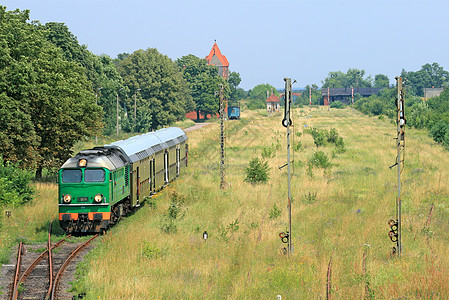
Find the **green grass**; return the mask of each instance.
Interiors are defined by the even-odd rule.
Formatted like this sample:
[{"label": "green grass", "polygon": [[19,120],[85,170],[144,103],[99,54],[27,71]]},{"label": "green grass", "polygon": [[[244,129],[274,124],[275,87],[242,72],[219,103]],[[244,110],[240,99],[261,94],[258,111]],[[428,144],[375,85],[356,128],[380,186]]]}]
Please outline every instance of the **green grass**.
[{"label": "green grass", "polygon": [[[441,299],[449,297],[449,185],[448,152],[437,145],[422,131],[406,129],[406,164],[402,173],[403,193],[403,254],[401,258],[391,256],[392,243],[388,237],[388,220],[395,217],[396,185],[396,169],[388,169],[395,161],[395,126],[388,120],[365,116],[351,109],[304,108],[295,110],[293,137],[302,143],[302,150],[294,153],[295,167],[292,179],[292,237],[294,252],[288,257],[282,254],[283,244],[277,234],[287,229],[287,169],[278,170],[286,161],[286,130],[281,125],[282,114],[267,117],[263,110],[243,112],[241,121],[227,121],[227,158],[226,181],[231,185],[225,190],[219,190],[219,126],[217,122],[189,134],[189,167],[183,170],[179,179],[133,214],[122,221],[104,236],[79,269],[78,280],[72,285],[75,293],[87,292],[87,299],[274,299],[278,294],[287,299],[309,299],[324,298],[326,294],[326,274],[329,261],[332,256],[332,293],[336,299],[360,299],[365,297],[365,285],[369,285],[370,297],[375,299],[408,298]],[[314,177],[307,175],[307,161],[317,149],[310,134],[295,135],[303,130],[305,125],[324,130],[335,128],[344,140],[346,153],[334,153],[335,146],[330,144],[317,148],[329,157],[331,165],[327,169],[313,168]],[[244,182],[244,169],[252,157],[261,157],[264,148],[278,143],[282,145],[268,160],[271,178],[267,184],[252,185]],[[183,199],[182,217],[172,221],[177,231],[167,233],[161,230],[173,190]],[[423,231],[432,203],[435,207],[430,225]],[[48,220],[54,219],[58,207],[54,204],[46,215]],[[32,226],[39,228],[49,221],[35,220]],[[362,270],[362,258],[366,250],[366,275]],[[205,242],[201,236],[206,229],[210,238]],[[27,231],[24,236],[29,239],[33,231]],[[42,197],[34,202],[40,205]]]}]

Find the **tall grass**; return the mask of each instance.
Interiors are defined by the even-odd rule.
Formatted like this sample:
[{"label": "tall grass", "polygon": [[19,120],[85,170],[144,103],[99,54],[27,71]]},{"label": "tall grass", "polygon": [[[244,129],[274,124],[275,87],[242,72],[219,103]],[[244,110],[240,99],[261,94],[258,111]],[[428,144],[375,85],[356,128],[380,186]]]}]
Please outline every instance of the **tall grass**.
[{"label": "tall grass", "polygon": [[[275,299],[278,294],[287,299],[314,299],[326,296],[326,274],[329,260],[332,256],[332,293],[336,299],[359,299],[365,297],[365,286],[369,285],[370,297],[378,299],[403,298],[446,299],[449,295],[447,283],[449,279],[449,222],[448,152],[437,145],[422,131],[406,129],[406,163],[403,172],[403,256],[398,258],[391,255],[392,242],[388,238],[388,220],[395,217],[396,187],[396,169],[388,169],[395,161],[395,125],[389,121],[363,115],[350,109],[305,109],[295,110],[295,132],[302,132],[305,126],[326,130],[335,128],[344,140],[346,152],[334,154],[335,146],[329,145],[319,147],[330,159],[331,166],[326,170],[315,168],[313,178],[307,174],[307,161],[317,149],[309,134],[295,135],[295,142],[301,141],[303,147],[294,153],[294,174],[292,178],[292,239],[294,250],[290,257],[284,256],[278,234],[287,229],[287,168],[279,169],[286,161],[286,130],[280,125],[281,115],[269,117],[258,111],[243,112],[241,121],[227,121],[226,156],[227,161],[226,178],[230,188],[220,191],[219,155],[219,127],[217,123],[189,133],[189,167],[183,170],[179,179],[132,215],[126,218],[105,235],[80,269],[78,280],[74,286],[76,292],[87,292],[88,299]],[[271,169],[268,184],[253,185],[244,182],[244,170],[251,158],[261,157],[264,148],[282,144],[267,161]],[[176,233],[160,229],[174,194],[169,190],[175,190],[183,200],[183,218],[175,219]],[[436,205],[430,226],[423,230],[432,202]],[[274,206],[280,209],[280,216],[269,218]],[[362,258],[367,251],[366,274],[362,271]],[[210,238],[204,242],[201,234],[206,230]]]}]

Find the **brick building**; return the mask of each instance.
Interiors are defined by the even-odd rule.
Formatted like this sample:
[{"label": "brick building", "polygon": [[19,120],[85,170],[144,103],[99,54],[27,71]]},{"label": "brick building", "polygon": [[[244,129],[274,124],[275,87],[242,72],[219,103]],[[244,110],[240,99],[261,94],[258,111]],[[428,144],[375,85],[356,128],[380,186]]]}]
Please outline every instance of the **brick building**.
[{"label": "brick building", "polygon": [[224,78],[224,79],[228,79],[229,73],[229,63],[225,55],[222,55],[220,50],[216,42],[215,42],[209,54],[205,58],[207,62],[209,65],[213,65],[218,67],[218,74]]}]

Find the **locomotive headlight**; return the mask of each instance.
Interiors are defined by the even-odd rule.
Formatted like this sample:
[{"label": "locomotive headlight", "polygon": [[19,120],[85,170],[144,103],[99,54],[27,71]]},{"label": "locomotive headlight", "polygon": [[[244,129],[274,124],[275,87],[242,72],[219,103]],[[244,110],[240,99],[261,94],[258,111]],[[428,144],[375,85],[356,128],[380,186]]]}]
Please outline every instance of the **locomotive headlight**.
[{"label": "locomotive headlight", "polygon": [[102,200],[102,195],[101,194],[97,194],[96,196],[95,194],[94,200],[96,203],[100,203]]},{"label": "locomotive headlight", "polygon": [[70,203],[71,201],[71,195],[67,194],[63,195],[63,202],[66,203]]}]

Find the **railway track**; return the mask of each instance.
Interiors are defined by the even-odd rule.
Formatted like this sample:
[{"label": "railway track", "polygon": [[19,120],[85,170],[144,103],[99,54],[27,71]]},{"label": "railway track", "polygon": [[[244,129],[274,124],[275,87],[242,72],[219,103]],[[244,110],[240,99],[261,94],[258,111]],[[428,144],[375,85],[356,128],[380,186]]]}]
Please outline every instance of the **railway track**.
[{"label": "railway track", "polygon": [[52,244],[50,237],[50,229],[46,249],[41,246],[19,244],[17,254],[17,259],[14,268],[14,275],[10,287],[7,299],[66,299],[64,298],[72,299],[72,295],[66,294],[67,285],[61,280],[66,276],[63,276],[65,269],[69,274],[74,272],[76,267],[71,263],[98,235],[91,237],[88,241],[81,243],[65,243],[71,236],[67,236],[56,243]]}]

